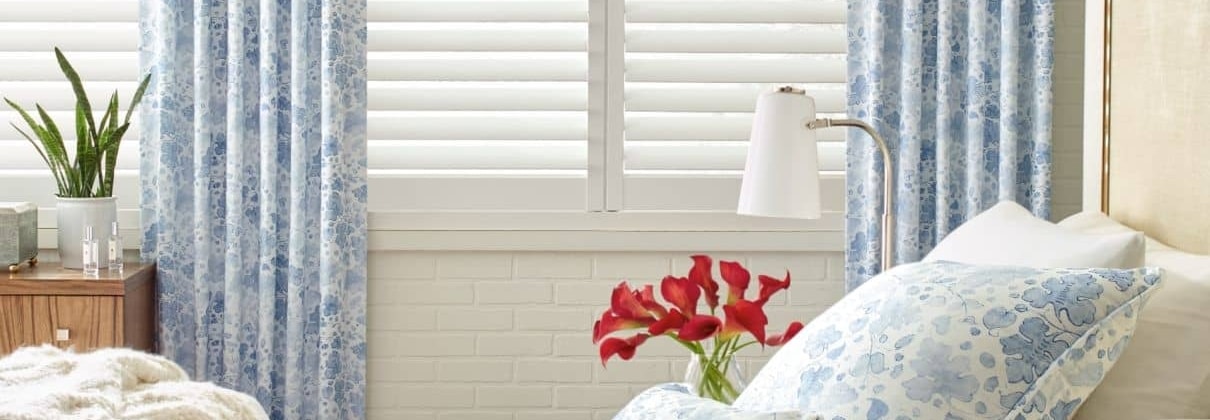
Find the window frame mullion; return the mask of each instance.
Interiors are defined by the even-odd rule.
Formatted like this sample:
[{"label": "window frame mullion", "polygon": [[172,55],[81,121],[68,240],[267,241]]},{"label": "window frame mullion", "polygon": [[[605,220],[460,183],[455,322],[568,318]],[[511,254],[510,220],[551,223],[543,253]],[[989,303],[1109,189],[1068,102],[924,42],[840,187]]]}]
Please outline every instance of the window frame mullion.
[{"label": "window frame mullion", "polygon": [[589,0],[589,46],[587,162],[586,210],[592,212],[614,212],[623,210],[625,119],[625,0]]}]

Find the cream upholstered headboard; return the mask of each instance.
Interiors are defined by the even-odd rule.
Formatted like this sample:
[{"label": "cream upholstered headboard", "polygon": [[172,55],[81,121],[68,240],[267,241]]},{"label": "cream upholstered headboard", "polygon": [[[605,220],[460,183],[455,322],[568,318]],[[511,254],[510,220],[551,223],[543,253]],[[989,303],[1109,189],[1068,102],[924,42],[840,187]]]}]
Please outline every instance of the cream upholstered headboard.
[{"label": "cream upholstered headboard", "polygon": [[1085,120],[1085,209],[1099,209],[1117,220],[1167,244],[1189,252],[1210,254],[1210,0],[1088,0],[1086,43]]}]

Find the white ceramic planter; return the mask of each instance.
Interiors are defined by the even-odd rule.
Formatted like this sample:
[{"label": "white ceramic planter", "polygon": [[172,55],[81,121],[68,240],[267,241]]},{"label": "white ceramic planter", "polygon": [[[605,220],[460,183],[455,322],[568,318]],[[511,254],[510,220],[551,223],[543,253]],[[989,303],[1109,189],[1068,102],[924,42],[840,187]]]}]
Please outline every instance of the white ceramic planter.
[{"label": "white ceramic planter", "polygon": [[82,241],[86,226],[92,226],[95,238],[99,244],[98,262],[101,267],[106,266],[107,257],[107,242],[110,235],[111,227],[116,220],[116,198],[111,196],[106,198],[57,198],[58,244],[59,255],[64,268],[73,269],[82,269]]}]

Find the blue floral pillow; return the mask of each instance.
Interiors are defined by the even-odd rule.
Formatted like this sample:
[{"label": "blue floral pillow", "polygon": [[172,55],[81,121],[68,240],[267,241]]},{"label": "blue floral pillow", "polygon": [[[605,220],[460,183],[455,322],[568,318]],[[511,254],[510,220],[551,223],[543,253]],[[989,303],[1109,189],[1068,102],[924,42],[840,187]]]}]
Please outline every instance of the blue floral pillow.
[{"label": "blue floral pillow", "polygon": [[777,353],[734,404],[736,409],[758,412],[797,410],[827,419],[1069,419],[1116,361],[1132,335],[1138,311],[1161,281],[1160,269],[1042,269],[935,262],[903,265],[881,275],[854,291],[812,322],[798,336]]}]

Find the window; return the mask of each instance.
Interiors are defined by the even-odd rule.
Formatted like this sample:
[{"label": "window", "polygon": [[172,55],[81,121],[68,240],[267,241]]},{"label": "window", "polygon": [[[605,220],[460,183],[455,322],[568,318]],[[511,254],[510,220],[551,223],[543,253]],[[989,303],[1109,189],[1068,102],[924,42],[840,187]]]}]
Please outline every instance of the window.
[{"label": "window", "polygon": [[489,210],[512,209],[537,210],[584,210],[585,204],[586,159],[588,138],[589,54],[588,0],[552,0],[530,1],[502,0],[373,0],[369,1],[369,100],[370,206],[372,210]]},{"label": "window", "polygon": [[[40,103],[56,121],[62,133],[74,133],[74,97],[55,60],[52,49],[55,45],[62,48],[86,82],[87,92],[94,102],[101,102],[115,90],[120,91],[126,101],[135,90],[138,77],[138,2],[134,0],[52,1],[42,0],[0,0],[0,82],[0,96],[9,98],[31,111],[35,102]],[[43,161],[25,139],[9,126],[9,121],[24,127],[18,114],[5,104],[0,105],[0,201],[42,199],[35,204],[45,208],[54,207],[53,196],[46,192],[55,190],[55,184]],[[120,206],[124,209],[138,208],[138,124],[132,124],[132,128],[124,138],[118,162],[115,195],[125,198]],[[128,209],[119,216],[125,226],[137,226],[137,212]],[[74,151],[74,135],[70,135],[67,148]]]},{"label": "window", "polygon": [[[788,83],[809,89],[824,116],[842,117],[845,105],[845,2],[841,0],[407,0],[370,0],[370,92],[371,208],[375,210],[515,210],[622,211],[733,210],[744,162],[752,109],[759,94]],[[825,172],[826,209],[843,209],[844,129],[822,131],[821,164]]]},{"label": "window", "polygon": [[[817,98],[820,111],[833,117],[842,116],[845,103],[845,2],[841,0],[369,0],[369,119],[370,207],[372,211],[562,211],[566,212],[653,211],[728,211],[735,206],[753,105],[758,94],[787,83],[805,87]],[[0,0],[0,94],[26,104],[39,100],[62,124],[70,124],[73,98],[50,53],[51,45],[63,46],[86,79],[90,94],[99,99],[116,88],[128,96],[138,72],[137,0]],[[10,127],[0,127],[1,172],[7,197],[41,196],[53,186],[39,157]],[[843,209],[844,129],[821,131],[825,176],[826,209]],[[138,127],[126,136],[119,164],[122,208],[137,207]],[[16,114],[0,108],[0,122],[17,121]]]}]

